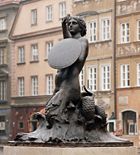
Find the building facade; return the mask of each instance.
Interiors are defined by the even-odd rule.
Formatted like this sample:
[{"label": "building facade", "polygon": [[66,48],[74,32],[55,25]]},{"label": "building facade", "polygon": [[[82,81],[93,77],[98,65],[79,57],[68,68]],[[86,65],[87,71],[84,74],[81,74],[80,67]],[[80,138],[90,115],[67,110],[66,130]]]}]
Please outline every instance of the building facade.
[{"label": "building facade", "polygon": [[9,36],[8,36],[18,9],[19,5],[19,1],[7,0],[3,1],[0,1],[0,143],[2,143],[7,142],[10,136],[10,104],[11,98],[10,100],[11,92],[11,57],[12,43],[9,39]]},{"label": "building facade", "polygon": [[115,1],[109,0],[74,0],[73,9],[73,14],[82,16],[86,22],[87,26],[87,36],[86,36],[89,42],[89,54],[80,79],[80,82],[93,92],[94,92],[96,105],[97,104],[98,104],[104,107],[107,114],[107,117],[111,119],[108,120],[109,124],[108,128],[111,132],[115,130],[115,122],[114,117],[115,119],[116,105],[115,99],[116,95],[114,81],[114,75],[115,77],[114,70],[114,50],[115,46],[114,37],[114,23],[115,17],[114,19],[115,14],[114,9],[115,5]]},{"label": "building facade", "polygon": [[12,66],[11,77],[12,83],[11,88],[12,96],[11,100],[12,114],[12,121],[11,126],[13,139],[18,132],[28,132],[31,127],[31,117],[33,113],[45,107],[46,102],[53,93],[54,85],[54,79],[56,71],[49,67],[48,62],[48,55],[53,45],[63,38],[62,34],[61,23],[62,18],[68,14],[77,15],[81,16],[86,21],[87,27],[87,34],[86,36],[89,42],[89,54],[87,60],[79,78],[81,86],[81,91],[83,91],[84,84],[88,89],[94,93],[96,104],[103,106],[106,111],[109,124],[107,129],[117,135],[122,136],[135,142],[135,145],[140,145],[139,132],[140,125],[139,114],[140,112],[139,107],[140,97],[139,99],[140,85],[140,49],[139,45],[140,37],[140,0],[71,0],[67,1],[61,0],[54,0],[50,1],[46,0],[30,0],[22,3],[11,31],[10,37],[14,43],[11,55],[11,68]]},{"label": "building facade", "polygon": [[12,121],[11,128],[13,128],[12,134],[14,139],[17,132],[28,132],[31,124],[30,121],[32,113],[38,111],[43,108],[44,108],[47,101],[53,92],[54,86],[54,79],[56,71],[49,67],[48,62],[48,54],[53,45],[62,39],[62,33],[61,24],[62,18],[68,14],[71,14],[72,2],[71,0],[67,1],[61,0],[54,0],[50,1],[46,0],[31,0],[22,3],[15,21],[11,31],[11,38],[14,42],[14,47],[12,55],[12,84],[11,88],[12,92],[12,98],[11,102],[12,110]]},{"label": "building facade", "polygon": [[116,18],[117,28],[116,34],[117,38],[116,47],[116,63],[117,69],[116,67],[117,77],[117,120],[118,128],[123,136],[124,137],[129,139],[135,142],[135,145],[140,145],[140,140],[139,136],[140,132],[140,95],[139,97],[140,91],[140,1],[134,0],[122,0],[117,0],[116,11],[117,14]]}]

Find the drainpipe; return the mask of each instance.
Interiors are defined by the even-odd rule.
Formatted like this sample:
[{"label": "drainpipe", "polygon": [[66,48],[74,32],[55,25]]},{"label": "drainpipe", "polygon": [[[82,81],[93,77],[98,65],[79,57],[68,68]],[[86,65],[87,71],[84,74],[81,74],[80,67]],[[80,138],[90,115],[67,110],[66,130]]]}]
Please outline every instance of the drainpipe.
[{"label": "drainpipe", "polygon": [[116,77],[116,0],[114,0],[114,16],[113,14],[114,20],[114,32],[113,47],[113,51],[114,49],[113,56],[113,66],[114,68],[113,67],[114,77],[114,111],[115,119],[117,119],[117,95],[116,86],[117,88],[116,80],[117,82]]}]

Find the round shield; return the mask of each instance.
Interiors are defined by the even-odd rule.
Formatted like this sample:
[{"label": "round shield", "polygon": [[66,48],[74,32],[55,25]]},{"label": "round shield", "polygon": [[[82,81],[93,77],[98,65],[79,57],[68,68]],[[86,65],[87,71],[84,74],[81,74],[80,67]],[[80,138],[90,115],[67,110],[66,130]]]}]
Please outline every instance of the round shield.
[{"label": "round shield", "polygon": [[81,51],[81,45],[79,41],[80,40],[69,38],[67,39],[61,40],[60,42],[53,46],[48,56],[48,62],[51,67],[57,69],[62,69],[67,67],[71,65],[77,60],[80,55]]}]

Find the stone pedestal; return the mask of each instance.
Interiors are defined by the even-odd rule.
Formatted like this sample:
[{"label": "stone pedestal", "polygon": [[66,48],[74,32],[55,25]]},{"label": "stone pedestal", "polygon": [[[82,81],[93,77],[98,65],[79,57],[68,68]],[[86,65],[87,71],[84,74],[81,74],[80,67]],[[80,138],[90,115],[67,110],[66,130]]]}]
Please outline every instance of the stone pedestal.
[{"label": "stone pedestal", "polygon": [[126,147],[40,147],[22,146],[5,146],[4,149],[4,155],[137,155],[137,152],[136,147],[132,146]]}]

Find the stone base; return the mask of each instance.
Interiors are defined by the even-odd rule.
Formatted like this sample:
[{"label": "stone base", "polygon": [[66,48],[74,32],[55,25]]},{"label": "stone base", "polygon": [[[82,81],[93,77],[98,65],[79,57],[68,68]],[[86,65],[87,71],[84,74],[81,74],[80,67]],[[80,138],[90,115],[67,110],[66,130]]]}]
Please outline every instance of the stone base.
[{"label": "stone base", "polygon": [[85,154],[90,155],[137,155],[137,151],[136,147],[132,146],[128,147],[62,147],[39,147],[21,146],[5,146],[4,149],[4,155],[87,155]]}]

